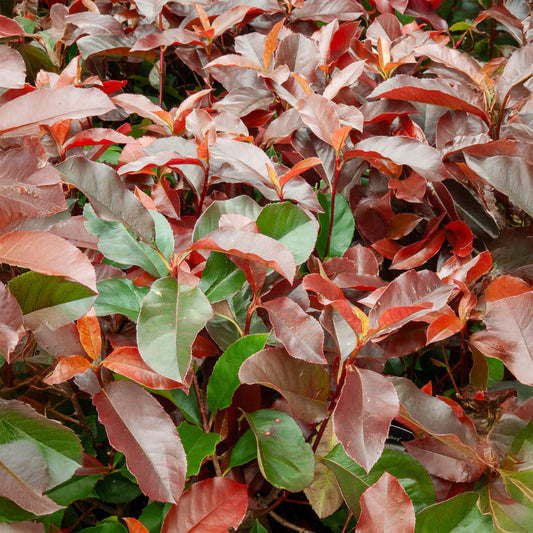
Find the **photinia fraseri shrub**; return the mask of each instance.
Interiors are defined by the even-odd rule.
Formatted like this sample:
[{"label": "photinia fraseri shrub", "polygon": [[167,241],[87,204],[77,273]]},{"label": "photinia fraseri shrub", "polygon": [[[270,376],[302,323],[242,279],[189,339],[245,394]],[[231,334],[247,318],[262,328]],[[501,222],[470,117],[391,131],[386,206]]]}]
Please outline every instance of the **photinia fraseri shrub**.
[{"label": "photinia fraseri shrub", "polygon": [[1,398],[0,403],[0,521],[14,531],[124,532],[320,531],[527,531],[533,517],[531,440],[533,367],[531,219],[533,215],[531,93],[533,55],[530,14],[512,2],[477,10],[465,23],[438,2],[332,1],[186,3],[157,1],[114,2],[52,2],[47,11],[23,0],[12,14],[0,15],[0,309]]}]

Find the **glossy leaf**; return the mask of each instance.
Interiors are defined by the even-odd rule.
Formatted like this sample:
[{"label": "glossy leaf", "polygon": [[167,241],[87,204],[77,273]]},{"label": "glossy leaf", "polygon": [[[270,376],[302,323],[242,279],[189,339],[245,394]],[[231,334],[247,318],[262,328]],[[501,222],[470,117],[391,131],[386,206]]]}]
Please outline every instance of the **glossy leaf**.
[{"label": "glossy leaf", "polygon": [[329,99],[323,96],[315,94],[311,94],[297,101],[295,105],[303,122],[315,135],[328,144],[333,145],[333,137],[335,132],[340,129],[341,125],[337,114],[333,105]]},{"label": "glossy leaf", "polygon": [[333,222],[330,241],[328,250],[325,250],[330,229],[331,205],[331,196],[327,194],[319,193],[318,198],[324,211],[317,216],[320,224],[320,232],[316,244],[317,250],[321,257],[330,256],[328,257],[342,256],[350,246],[355,228],[355,223],[353,215],[348,203],[344,197],[337,193],[335,199]]},{"label": "glossy leaf", "polygon": [[[99,240],[98,247],[105,257],[127,267],[134,265],[139,266],[154,276],[159,277],[167,275],[169,271],[168,265],[154,248],[136,240],[135,236],[122,223],[103,220],[97,217],[92,207],[87,204],[84,210],[84,215],[87,220],[85,224],[88,231],[96,235]],[[170,229],[166,221],[162,222],[162,232]],[[161,239],[167,241],[167,235],[163,234]],[[156,235],[156,243],[158,239]]]},{"label": "glossy leaf", "polygon": [[433,311],[438,310],[446,304],[453,290],[451,286],[444,283],[431,271],[418,271],[410,270],[397,278],[385,288],[372,308],[369,314],[371,328],[377,328],[380,333],[393,331],[410,321]]},{"label": "glossy leaf", "polygon": [[143,299],[137,327],[137,341],[140,354],[146,364],[160,374],[176,381],[183,382],[191,361],[192,355],[191,348],[195,337],[213,315],[212,309],[207,299],[200,289],[178,284],[177,279],[168,277],[156,280],[151,287],[150,291]]},{"label": "glossy leaf", "polygon": [[290,283],[294,279],[296,268],[294,257],[288,248],[283,244],[271,238],[261,234],[237,230],[215,230],[193,244],[192,249],[197,250],[209,250],[223,252],[240,258],[249,260],[271,268],[286,278]]},{"label": "glossy leaf", "polygon": [[369,488],[362,494],[360,502],[361,506],[361,512],[356,529],[356,533],[370,533],[387,532],[393,530],[399,532],[410,533],[414,532],[415,524],[415,515],[413,505],[409,497],[396,478],[385,472],[376,483]]},{"label": "glossy leaf", "polygon": [[153,242],[155,238],[155,226],[154,221],[148,210],[144,207],[136,196],[128,190],[116,173],[107,165],[91,161],[82,157],[71,157],[57,167],[63,177],[63,181],[73,185],[80,190],[88,197],[95,212],[102,220],[123,223],[146,242]]},{"label": "glossy leaf", "polygon": [[348,455],[364,468],[368,472],[379,458],[383,450],[391,422],[399,413],[399,404],[398,397],[393,387],[385,377],[373,371],[355,368],[347,371],[345,381],[333,415],[334,432]]},{"label": "glossy leaf", "polygon": [[292,358],[283,348],[272,348],[257,352],[241,364],[238,376],[242,383],[251,384],[259,383],[276,390],[286,399],[292,411],[296,417],[307,423],[315,423],[327,418],[327,407],[326,400],[329,389],[329,378],[324,368],[318,365]]},{"label": "glossy leaf", "polygon": [[39,89],[21,96],[8,102],[1,106],[0,135],[6,137],[30,135],[38,134],[40,125],[51,125],[65,119],[81,119],[92,116],[102,115],[114,109],[114,106],[108,97],[101,91],[95,88],[88,89],[71,86]]},{"label": "glossy leaf", "polygon": [[106,429],[111,445],[125,455],[128,468],[136,478],[142,491],[153,500],[175,503],[179,500],[184,487],[187,466],[185,453],[174,424],[157,401],[139,385],[126,381],[110,382],[99,392],[93,396],[93,402],[98,412],[99,419]]},{"label": "glossy leaf", "polygon": [[87,358],[80,355],[73,355],[68,357],[63,356],[59,358],[53,372],[44,379],[44,382],[50,385],[58,384],[68,380],[77,375],[86,372],[92,365],[87,359]]},{"label": "glossy leaf", "polygon": [[256,221],[260,232],[284,244],[293,254],[297,265],[304,263],[308,258],[314,248],[318,231],[315,222],[300,207],[288,202],[283,203],[269,204],[263,208]]},{"label": "glossy leaf", "polygon": [[305,441],[301,430],[293,418],[283,412],[272,410],[260,410],[253,413],[246,414],[245,416],[257,440],[257,456],[260,470],[263,475],[272,485],[292,491],[300,491],[312,482],[314,470],[314,456],[310,445]]},{"label": "glossy leaf", "polygon": [[[439,152],[434,148],[409,137],[395,137],[375,136],[361,141],[355,145],[354,149],[344,153],[344,158],[355,157],[363,157],[371,162],[374,158],[391,160],[395,165],[408,165],[421,176],[429,181],[439,182],[447,176]],[[397,79],[398,75],[392,79]]]},{"label": "glossy leaf", "polygon": [[93,361],[97,361],[100,355],[102,348],[102,340],[99,322],[93,308],[87,313],[78,319],[77,326],[80,338],[80,341],[87,354]]},{"label": "glossy leaf", "polygon": [[43,165],[39,159],[29,150],[22,147],[0,152],[0,228],[24,218],[34,218],[52,215],[63,211],[67,208],[60,181],[59,173],[49,164]]},{"label": "glossy leaf", "polygon": [[50,514],[62,508],[48,497],[42,494],[43,490],[47,488],[48,483],[47,468],[47,463],[36,444],[30,441],[21,440],[0,444],[0,471],[2,475],[2,483],[0,487],[0,496],[7,497],[24,509],[38,515]]},{"label": "glossy leaf", "polygon": [[26,332],[23,321],[23,313],[14,295],[0,282],[0,309],[2,309],[2,317],[0,320],[0,353],[9,364],[10,360],[10,355],[15,349],[19,342],[23,337]]},{"label": "glossy leaf", "polygon": [[237,528],[243,519],[248,507],[248,487],[228,478],[215,477],[200,481],[192,485],[183,495],[178,505],[172,507],[165,518],[161,533],[186,532],[200,531],[207,533],[226,533],[230,527]]},{"label": "glossy leaf", "polygon": [[217,361],[207,387],[207,399],[209,407],[213,412],[228,407],[231,403],[234,392],[241,383],[238,372],[240,367],[246,359],[263,349],[268,338],[268,334],[256,334],[242,337],[227,348]]},{"label": "glossy leaf", "polygon": [[481,514],[476,504],[479,496],[475,493],[467,492],[458,495],[447,500],[427,507],[417,514],[416,521],[415,533],[424,533],[437,530],[443,533],[450,533],[462,531],[475,531],[481,533],[489,533],[493,531],[493,526],[491,518]]},{"label": "glossy leaf", "polygon": [[232,296],[240,290],[246,279],[244,272],[237,267],[225,254],[217,252],[212,252],[209,256],[200,281],[200,288],[204,293],[210,302],[213,303],[223,300]]},{"label": "glossy leaf", "polygon": [[44,274],[55,276],[63,276],[73,281],[84,285],[96,293],[96,277],[94,268],[88,258],[75,247],[63,239],[49,233],[29,231],[20,231],[5,234],[0,237],[0,262],[29,269]]},{"label": "glossy leaf", "polygon": [[282,297],[264,303],[263,305],[268,312],[276,337],[285,347],[292,357],[312,363],[326,364],[326,360],[323,353],[324,333],[322,328],[317,320],[303,311],[301,307],[295,302],[286,297]]},{"label": "glossy leaf", "polygon": [[94,308],[97,316],[103,316],[116,313],[123,314],[133,321],[137,321],[141,306],[141,302],[144,297],[149,291],[149,287],[140,287],[136,285],[130,280],[126,278],[110,278],[97,282],[97,286],[99,294],[94,304]]},{"label": "glossy leaf", "polygon": [[533,292],[528,292],[520,295],[501,299],[492,303],[488,311],[483,318],[486,329],[471,335],[470,342],[486,356],[500,359],[513,374],[522,382],[529,385],[533,385],[533,353],[532,349],[533,343],[531,339],[533,332],[532,322],[533,318]]},{"label": "glossy leaf", "polygon": [[160,390],[164,390],[175,389],[181,387],[181,383],[160,375],[147,365],[141,357],[136,347],[118,347],[106,357],[102,363],[103,366],[116,373],[133,380],[142,385],[151,389]]},{"label": "glossy leaf", "polygon": [[205,433],[200,427],[184,422],[178,427],[178,432],[187,457],[187,478],[193,475],[198,475],[203,462],[205,458],[215,453],[215,449],[218,442],[222,437],[215,433]]},{"label": "glossy leaf", "polygon": [[69,479],[81,463],[82,455],[82,446],[73,431],[39,414],[30,406],[22,402],[14,400],[0,400],[0,418],[2,422],[0,429],[0,437],[3,443],[23,440],[28,441],[36,446],[46,463],[48,481],[45,488],[51,488]]},{"label": "glossy leaf", "polygon": [[148,529],[138,520],[134,518],[128,517],[121,518],[125,521],[128,527],[129,533],[149,533]]},{"label": "glossy leaf", "polygon": [[248,429],[239,439],[234,446],[231,452],[229,468],[234,468],[245,464],[257,458],[257,442],[254,434],[252,430]]}]

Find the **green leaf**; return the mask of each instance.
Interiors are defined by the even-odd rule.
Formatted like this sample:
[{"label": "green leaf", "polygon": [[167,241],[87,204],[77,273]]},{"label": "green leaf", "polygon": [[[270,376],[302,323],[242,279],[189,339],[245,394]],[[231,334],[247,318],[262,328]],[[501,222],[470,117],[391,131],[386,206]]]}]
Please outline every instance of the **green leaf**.
[{"label": "green leaf", "polygon": [[355,221],[349,205],[345,198],[341,195],[337,193],[335,197],[334,215],[329,250],[325,250],[330,226],[331,206],[331,195],[323,193],[318,193],[318,199],[325,213],[319,213],[318,218],[320,225],[320,231],[316,245],[317,250],[321,258],[327,257],[340,257],[344,254],[351,244],[355,228]]},{"label": "green leaf", "polygon": [[10,281],[8,285],[10,291],[17,300],[27,321],[37,320],[45,316],[47,324],[55,329],[81,317],[88,311],[95,300],[96,296],[92,290],[81,284],[69,281],[65,277],[48,275],[30,271],[18,276]]},{"label": "green leaf", "polygon": [[49,488],[59,485],[71,477],[76,469],[80,466],[82,457],[82,450],[80,442],[73,431],[39,414],[30,406],[22,402],[14,400],[0,400],[0,445],[19,440],[27,440],[36,444],[47,463],[48,467]]},{"label": "green leaf", "polygon": [[[0,523],[9,523],[16,522],[29,521],[35,519],[37,516],[30,512],[23,509],[9,499],[0,496]],[[42,516],[38,518],[42,520]]]},{"label": "green leaf", "polygon": [[[87,204],[84,209],[84,215],[86,219],[85,226],[89,232],[95,234],[99,239],[98,248],[106,258],[126,267],[133,265],[139,266],[149,273],[156,277],[167,276],[169,271],[168,267],[157,251],[151,247],[137,240],[132,232],[119,222],[105,221],[98,218],[91,206]],[[168,244],[167,232],[165,230],[163,236],[160,240],[156,232],[156,246],[161,241],[162,247],[167,248]],[[162,254],[165,250],[160,250]]]},{"label": "green leaf", "polygon": [[96,475],[75,476],[58,486],[44,493],[58,504],[64,506],[66,506],[77,500],[83,499],[89,497],[92,492],[95,485],[102,478],[102,474],[94,474]]},{"label": "green leaf", "polygon": [[131,320],[135,322],[137,321],[141,306],[141,302],[144,297],[149,291],[149,287],[140,287],[136,285],[130,280],[126,278],[110,278],[98,282],[97,286],[99,294],[94,304],[94,308],[97,316],[103,316],[116,313],[123,314]]},{"label": "green leaf", "polygon": [[187,478],[192,475],[198,475],[203,461],[207,457],[215,453],[216,445],[222,437],[218,434],[214,433],[205,433],[200,427],[184,422],[178,428],[178,432],[187,457]]},{"label": "green leaf", "polygon": [[128,531],[125,527],[118,523],[108,522],[102,522],[96,526],[83,529],[78,533],[128,533]]},{"label": "green leaf", "polygon": [[113,169],[106,164],[94,162],[87,158],[81,157],[71,157],[56,167],[62,175],[63,181],[75,186],[88,197],[100,219],[125,224],[146,242],[152,243],[157,240],[157,228],[155,228],[152,213],[145,208],[140,201],[132,192],[128,190],[124,183]]},{"label": "green leaf", "polygon": [[98,497],[103,501],[107,503],[128,503],[138,496],[142,494],[137,484],[132,482],[121,474],[120,472],[113,472],[97,483],[94,489]]},{"label": "green leaf", "polygon": [[224,201],[215,201],[207,208],[197,220],[193,233],[193,241],[197,241],[212,231],[218,229],[218,224],[220,217],[224,214],[237,214],[246,216],[252,220],[256,220],[261,210],[260,206],[248,196],[240,196]]},{"label": "green leaf", "polygon": [[488,366],[488,380],[487,387],[491,387],[499,383],[503,380],[505,372],[505,367],[502,361],[498,359],[490,357],[486,357],[486,361]]},{"label": "green leaf", "polygon": [[400,451],[385,449],[382,455],[368,473],[345,453],[341,445],[339,443],[326,458],[321,459],[335,474],[346,503],[354,515],[358,516],[360,512],[359,499],[362,493],[379,479],[385,471],[396,477],[412,501],[416,512],[434,503],[436,499],[434,486],[427,472],[414,457]]},{"label": "green leaf", "polygon": [[304,263],[308,258],[315,246],[318,230],[316,224],[301,208],[294,204],[287,202],[275,204],[268,204],[263,208],[256,221],[260,232],[284,244],[293,254],[297,265]]},{"label": "green leaf", "polygon": [[425,468],[412,456],[404,452],[396,450],[385,449],[381,456],[365,478],[368,483],[374,484],[385,471],[396,477],[412,501],[415,509],[415,513],[426,507],[435,503],[436,499],[434,486]]},{"label": "green leaf", "polygon": [[417,514],[416,519],[415,533],[467,533],[471,532],[482,533],[490,533],[494,531],[493,525],[490,516],[482,515],[477,506],[478,494],[471,492],[467,492],[454,497],[447,500],[427,507]]},{"label": "green leaf", "polygon": [[202,421],[199,406],[195,394],[191,391],[188,395],[181,389],[173,389],[169,391],[154,391],[169,398],[182,412],[186,420],[200,427],[202,426]]},{"label": "green leaf", "polygon": [[314,456],[311,446],[305,442],[301,429],[292,417],[280,411],[272,410],[260,410],[253,413],[244,414],[257,440],[257,452],[259,467],[264,477],[274,486],[296,492],[302,490],[312,482],[314,473]]},{"label": "green leaf", "polygon": [[245,360],[255,353],[263,349],[268,338],[269,333],[249,335],[241,338],[228,347],[226,351],[220,356],[214,368],[207,387],[207,398],[208,404],[212,412],[228,407],[231,403],[234,392],[240,384],[238,373],[240,367]]},{"label": "green leaf", "polygon": [[241,288],[246,279],[244,272],[239,269],[226,255],[220,252],[211,252],[208,258],[200,280],[200,287],[211,303],[215,303],[230,297],[237,293]]},{"label": "green leaf", "polygon": [[256,519],[255,523],[251,530],[250,529],[250,533],[268,533],[268,530],[262,526],[258,520]]},{"label": "green leaf", "polygon": [[232,468],[243,465],[251,461],[257,457],[257,441],[254,434],[251,429],[248,429],[239,439],[233,448],[231,454],[229,468]]},{"label": "green leaf", "polygon": [[150,533],[160,533],[162,528],[163,520],[171,505],[170,503],[150,502],[143,510],[138,520],[148,529]]},{"label": "green leaf", "polygon": [[140,355],[149,366],[162,375],[181,382],[185,377],[191,361],[191,347],[198,333],[213,315],[210,303],[200,289],[184,285],[178,285],[176,278],[168,277],[154,281],[149,292],[142,301],[141,309],[138,320],[137,333],[137,339]]}]

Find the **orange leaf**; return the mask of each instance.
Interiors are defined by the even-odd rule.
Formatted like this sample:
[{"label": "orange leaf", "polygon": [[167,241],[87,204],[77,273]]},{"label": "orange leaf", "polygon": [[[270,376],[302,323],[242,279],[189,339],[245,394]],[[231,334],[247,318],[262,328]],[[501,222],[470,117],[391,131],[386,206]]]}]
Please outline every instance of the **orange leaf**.
[{"label": "orange leaf", "polygon": [[89,357],[95,361],[97,360],[100,354],[102,346],[101,332],[99,323],[93,308],[91,308],[88,313],[77,321],[77,326],[81,343]]},{"label": "orange leaf", "polygon": [[277,47],[277,38],[280,30],[283,25],[284,19],[275,24],[267,36],[266,40],[263,54],[264,66],[264,71],[267,73],[270,62],[272,55]]},{"label": "orange leaf", "polygon": [[200,5],[194,4],[194,7],[198,15],[204,31],[207,31],[211,29],[211,25],[208,17],[205,11]]},{"label": "orange leaf", "polygon": [[77,375],[85,373],[91,367],[91,363],[84,357],[80,355],[74,355],[69,357],[63,356],[59,357],[57,364],[53,372],[44,379],[44,382],[50,385],[58,384],[68,380]]},{"label": "orange leaf", "polygon": [[277,175],[273,167],[272,167],[267,163],[265,163],[267,168],[267,170],[269,177],[274,185],[279,196],[281,194],[281,190],[280,183],[278,179]]},{"label": "orange leaf", "polygon": [[321,159],[317,157],[312,157],[300,161],[293,166],[291,170],[290,170],[281,177],[279,181],[281,187],[283,187],[288,181],[304,172],[309,169],[322,163]]},{"label": "orange leaf", "polygon": [[464,325],[463,321],[454,314],[445,314],[438,317],[428,326],[427,333],[427,343],[435,342],[443,340],[459,332],[463,329]]},{"label": "orange leaf", "polygon": [[338,155],[345,143],[346,139],[352,128],[351,126],[345,126],[338,129],[333,133],[332,138],[332,145]]},{"label": "orange leaf", "polygon": [[149,533],[148,529],[138,520],[134,518],[124,517],[123,519],[126,523],[128,527],[129,533]]},{"label": "orange leaf", "polygon": [[303,77],[295,73],[290,73],[303,89],[306,94],[307,95],[312,94],[312,90],[307,80]]},{"label": "orange leaf", "polygon": [[379,36],[377,45],[378,57],[379,64],[380,68],[383,72],[386,72],[386,67],[390,62],[391,58],[390,53],[390,48],[389,44],[386,40]]}]

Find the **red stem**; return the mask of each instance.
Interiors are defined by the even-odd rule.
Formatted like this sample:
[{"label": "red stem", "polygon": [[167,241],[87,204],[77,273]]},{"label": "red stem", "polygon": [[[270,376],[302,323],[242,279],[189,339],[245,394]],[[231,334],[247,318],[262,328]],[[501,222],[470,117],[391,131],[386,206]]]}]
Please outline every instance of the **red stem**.
[{"label": "red stem", "polygon": [[324,252],[324,257],[328,256],[332,232],[334,215],[335,199],[338,182],[341,167],[339,154],[336,154],[336,164],[334,180],[333,186],[331,192],[331,207],[330,220],[328,232],[328,236]]},{"label": "red stem", "polygon": [[[162,107],[163,103],[164,72],[165,68],[164,59],[164,47],[161,45],[159,48],[159,64],[160,62],[159,69],[159,107]],[[158,29],[160,33],[163,31],[162,20],[162,15],[160,12],[159,16]]]}]

